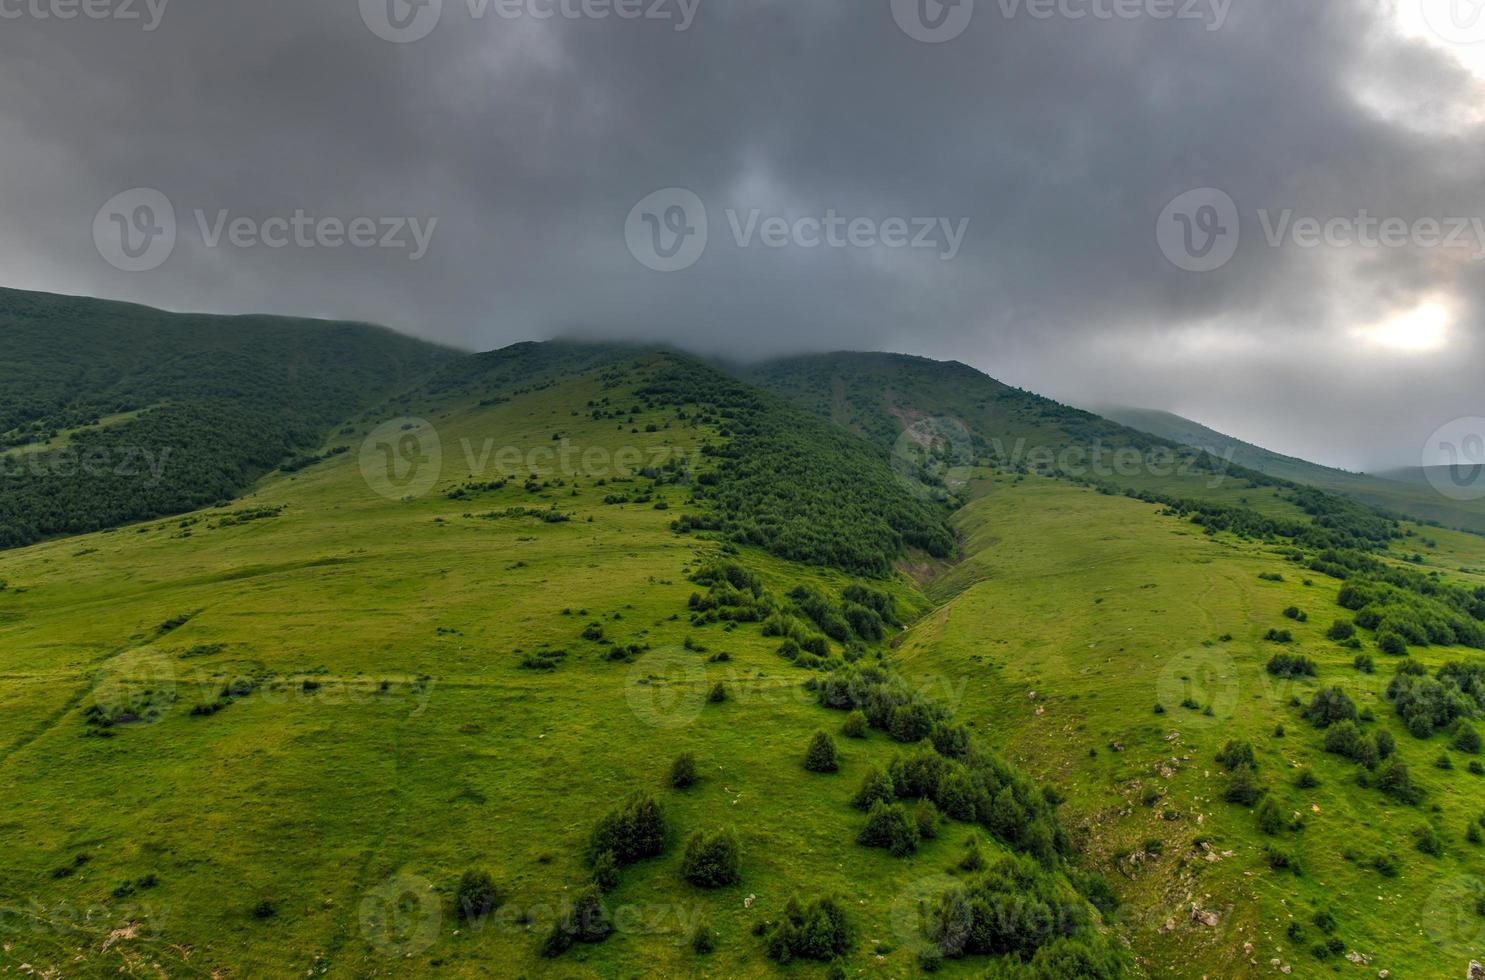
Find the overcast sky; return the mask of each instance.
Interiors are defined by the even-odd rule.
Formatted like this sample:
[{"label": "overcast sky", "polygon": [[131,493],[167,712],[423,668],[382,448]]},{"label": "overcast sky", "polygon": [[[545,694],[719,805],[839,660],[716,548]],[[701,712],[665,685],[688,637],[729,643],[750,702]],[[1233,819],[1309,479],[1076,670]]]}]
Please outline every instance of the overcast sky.
[{"label": "overcast sky", "polygon": [[0,0],[0,283],[132,300],[172,309],[362,318],[474,349],[571,333],[668,339],[705,352],[747,357],[843,348],[896,350],[965,361],[1002,380],[1076,403],[1163,407],[1280,451],[1354,469],[1414,464],[1431,431],[1459,416],[1483,415],[1481,309],[1485,296],[1485,15],[1464,0],[974,0],[587,0],[178,0]]}]

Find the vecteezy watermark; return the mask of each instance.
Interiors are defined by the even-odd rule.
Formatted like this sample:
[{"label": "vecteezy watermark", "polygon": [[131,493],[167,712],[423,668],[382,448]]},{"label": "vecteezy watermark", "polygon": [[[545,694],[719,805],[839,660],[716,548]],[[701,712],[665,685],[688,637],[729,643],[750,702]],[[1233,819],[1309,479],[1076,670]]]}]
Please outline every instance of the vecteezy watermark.
[{"label": "vecteezy watermark", "polygon": [[1479,951],[1485,943],[1485,920],[1480,913],[1485,907],[1485,879],[1472,875],[1458,875],[1442,882],[1428,898],[1422,911],[1421,923],[1426,937],[1436,950],[1442,955],[1463,960],[1479,956]]},{"label": "vecteezy watermark", "polygon": [[909,490],[924,496],[932,495],[935,488],[954,489],[971,479],[977,460],[971,429],[960,419],[947,417],[930,417],[918,420],[905,427],[895,442],[892,451],[892,465],[898,481]]},{"label": "vecteezy watermark", "polygon": [[1156,224],[1156,238],[1161,251],[1173,265],[1188,272],[1209,272],[1225,266],[1236,253],[1241,237],[1241,224],[1237,205],[1229,195],[1217,188],[1205,187],[1185,192],[1174,199],[1161,211]]},{"label": "vecteezy watermark", "polygon": [[[759,245],[771,249],[877,249],[934,251],[943,262],[958,257],[972,219],[941,217],[847,217],[832,207],[819,214],[791,215],[766,214],[761,208],[740,209],[731,206],[724,211],[734,245],[741,250]],[[673,272],[688,268],[700,260],[709,243],[711,223],[706,206],[699,196],[685,188],[671,187],[649,194],[631,209],[624,226],[625,241],[633,258],[654,271]]]},{"label": "vecteezy watermark", "polygon": [[1473,501],[1485,498],[1485,417],[1463,417],[1449,422],[1434,432],[1424,448],[1422,460],[1425,474],[1429,482],[1442,495],[1455,501]]},{"label": "vecteezy watermark", "polygon": [[1404,0],[1417,4],[1421,9],[1423,20],[1441,39],[1454,44],[1473,44],[1485,42],[1485,0]]},{"label": "vecteezy watermark", "polygon": [[425,496],[437,484],[442,468],[442,444],[436,428],[426,420],[414,418],[398,418],[382,424],[372,431],[363,442],[359,454],[359,467],[366,484],[376,493],[390,500],[400,500]]},{"label": "vecteezy watermark", "polygon": [[[1292,247],[1307,250],[1323,248],[1454,250],[1477,262],[1485,260],[1485,216],[1381,216],[1363,208],[1352,214],[1303,214],[1292,208],[1270,209],[1258,209],[1254,216],[1268,248]],[[1157,219],[1156,238],[1161,251],[1171,263],[1188,272],[1209,272],[1226,265],[1235,255],[1242,236],[1242,217],[1233,199],[1221,189],[1205,187],[1183,193],[1167,204]]]},{"label": "vecteezy watermark", "polygon": [[[1219,31],[1226,22],[1233,0],[995,0],[999,14],[1005,21],[1024,17],[1035,20],[1057,20],[1103,22],[1117,20],[1200,21],[1208,31]],[[915,40],[927,43],[941,43],[955,39],[967,30],[974,16],[975,0],[890,0],[893,18],[901,30]]]},{"label": "vecteezy watermark", "polygon": [[363,898],[359,910],[359,922],[362,934],[369,944],[381,954],[389,957],[404,958],[415,956],[432,947],[437,940],[442,922],[442,901],[434,885],[424,877],[408,874],[399,874],[387,879]]},{"label": "vecteezy watermark", "polygon": [[71,21],[80,18],[97,21],[107,20],[138,23],[144,32],[153,32],[159,27],[170,0],[0,0],[0,20],[19,20],[23,19]]},{"label": "vecteezy watermark", "polygon": [[[288,214],[260,218],[234,214],[228,209],[196,209],[191,212],[200,243],[207,248],[329,249],[350,248],[404,251],[410,261],[418,261],[427,256],[439,219],[399,216],[313,216],[298,208]],[[116,268],[130,273],[156,270],[168,260],[177,246],[180,231],[174,206],[167,196],[153,188],[137,188],[115,195],[98,210],[93,223],[93,238],[100,255]]]},{"label": "vecteezy watermark", "polygon": [[175,666],[165,655],[152,651],[124,653],[110,660],[94,678],[92,705],[84,711],[88,724],[103,731],[117,725],[143,725],[160,720],[172,710],[178,699]]},{"label": "vecteezy watermark", "polygon": [[605,446],[579,446],[564,436],[552,444],[523,447],[511,445],[496,446],[496,440],[488,438],[477,448],[466,436],[458,440],[472,479],[484,478],[492,472],[499,478],[512,478],[525,476],[600,479],[631,476],[648,471],[654,472],[673,467],[689,472],[689,458],[675,446],[623,446],[611,449]]},{"label": "vecteezy watermark", "polygon": [[[525,19],[536,21],[563,20],[639,20],[668,23],[676,33],[688,30],[694,21],[701,0],[464,0],[470,21],[482,21],[491,16],[507,21]],[[439,26],[444,14],[445,0],[359,0],[363,23],[379,38],[394,43],[410,43],[427,37]]]},{"label": "vecteezy watermark", "polygon": [[147,272],[162,266],[173,252],[176,242],[176,217],[173,205],[162,192],[148,188],[135,188],[114,196],[99,209],[93,222],[93,238],[100,255],[114,267],[127,272]]},{"label": "vecteezy watermark", "polygon": [[925,43],[943,43],[957,38],[967,30],[973,18],[976,0],[891,0],[891,10],[894,19],[901,30],[915,40]]},{"label": "vecteezy watermark", "polygon": [[1236,663],[1230,654],[1222,647],[1198,647],[1175,655],[1165,665],[1158,677],[1156,687],[1157,702],[1169,712],[1185,709],[1175,724],[1190,728],[1209,728],[1224,724],[1232,718],[1236,709],[1240,687]]},{"label": "vecteezy watermark", "polygon": [[175,448],[168,447],[80,446],[67,445],[54,449],[31,450],[0,453],[0,477],[30,476],[85,477],[115,476],[144,478],[149,485],[159,484]]},{"label": "vecteezy watermark", "polygon": [[632,712],[643,722],[657,728],[669,730],[687,727],[699,718],[708,700],[708,674],[694,653],[674,645],[647,653],[634,662],[625,679],[624,696]]}]

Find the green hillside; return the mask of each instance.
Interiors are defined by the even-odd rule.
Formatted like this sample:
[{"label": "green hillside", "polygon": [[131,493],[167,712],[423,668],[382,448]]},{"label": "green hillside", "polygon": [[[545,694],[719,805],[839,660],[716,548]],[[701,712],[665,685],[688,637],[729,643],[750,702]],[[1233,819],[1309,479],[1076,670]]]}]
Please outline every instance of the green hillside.
[{"label": "green hillside", "polygon": [[1485,533],[1485,502],[1454,501],[1435,491],[1422,469],[1404,470],[1375,475],[1351,473],[1271,452],[1170,413],[1134,408],[1099,409],[1100,414],[1119,423],[1184,445],[1198,447],[1231,458],[1234,463],[1279,478],[1345,494],[1373,506],[1384,508],[1423,522]]},{"label": "green hillside", "polygon": [[230,317],[174,314],[128,304],[0,289],[0,326],[7,356],[0,360],[0,548],[181,512],[233,498],[260,476],[323,442],[328,433],[389,392],[413,384],[455,353],[367,325],[260,317]]},{"label": "green hillside", "polygon": [[[1004,387],[965,367],[873,354],[761,368],[772,394],[679,352],[552,342],[424,363],[424,378],[394,377],[237,497],[188,512],[0,551],[0,784],[4,789],[0,967],[54,976],[695,976],[1095,978],[1462,974],[1484,928],[1485,776],[1475,729],[1485,708],[1485,539],[1393,521],[1342,499],[1192,455],[1186,473],[1157,465],[1169,443]],[[1133,448],[1140,464],[1104,475],[1070,472],[1065,449]],[[100,433],[129,427],[138,408],[119,403],[87,423]]]}]

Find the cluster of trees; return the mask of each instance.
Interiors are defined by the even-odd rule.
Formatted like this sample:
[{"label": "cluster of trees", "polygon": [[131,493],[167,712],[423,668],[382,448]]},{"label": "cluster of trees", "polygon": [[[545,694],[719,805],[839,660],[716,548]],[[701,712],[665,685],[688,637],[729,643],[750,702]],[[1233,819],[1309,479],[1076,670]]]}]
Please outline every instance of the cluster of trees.
[{"label": "cluster of trees", "polygon": [[1285,679],[1291,679],[1302,676],[1315,677],[1317,673],[1317,666],[1313,660],[1299,655],[1279,654],[1270,659],[1266,666],[1267,672],[1274,676]]},{"label": "cluster of trees", "polygon": [[1005,857],[965,885],[948,888],[923,915],[923,924],[940,957],[954,959],[975,955],[1001,956],[1030,965],[1031,977],[1074,977],[1104,980],[1125,976],[1128,966],[1125,955],[1096,930],[1087,903],[1064,877],[1053,875],[1026,857]]},{"label": "cluster of trees", "polygon": [[[48,536],[89,532],[209,506],[232,498],[257,478],[322,443],[328,431],[367,406],[368,394],[410,381],[454,356],[452,352],[370,327],[273,318],[178,315],[110,302],[4,291],[0,296],[0,327],[6,338],[6,355],[0,367],[0,445],[24,445],[75,429],[66,447],[0,460],[0,548],[22,546]],[[98,421],[133,411],[140,414],[93,428]]]},{"label": "cluster of trees", "polygon": [[[999,839],[1051,866],[1072,850],[1071,843],[1056,817],[1057,794],[1040,788],[997,757],[981,749],[962,726],[951,723],[943,710],[909,688],[898,676],[882,668],[851,665],[812,683],[822,706],[847,712],[861,711],[869,725],[904,743],[927,742],[919,751],[893,759],[885,774],[869,775],[863,790],[874,781],[881,787],[889,786],[893,798],[906,801],[930,800],[944,816],[964,822],[981,824]],[[871,802],[887,802],[881,795]]]},{"label": "cluster of trees", "polygon": [[693,624],[722,621],[744,623],[763,622],[763,636],[783,638],[779,654],[800,666],[813,669],[836,667],[841,661],[833,658],[831,640],[844,645],[846,661],[859,660],[867,645],[881,642],[889,628],[901,625],[892,595],[858,582],[847,587],[838,602],[816,587],[801,584],[782,600],[764,588],[757,575],[729,560],[709,563],[690,577],[694,583],[709,587],[705,594],[693,593],[689,601]]},{"label": "cluster of trees", "polygon": [[1428,677],[1425,668],[1413,661],[1404,661],[1387,689],[1387,697],[1412,734],[1420,738],[1428,738],[1436,732],[1450,729],[1458,723],[1478,716],[1485,705],[1485,662],[1449,663],[1440,668],[1433,677]]},{"label": "cluster of trees", "polygon": [[1345,608],[1355,611],[1355,626],[1376,631],[1382,650],[1397,655],[1406,654],[1407,646],[1460,645],[1485,650],[1485,588],[1469,591],[1428,580],[1401,579],[1425,591],[1415,591],[1390,581],[1354,574],[1340,591],[1338,602]]},{"label": "cluster of trees", "polygon": [[877,579],[890,574],[892,562],[912,546],[941,558],[953,554],[957,543],[942,508],[917,499],[896,480],[885,451],[836,426],[688,358],[673,357],[637,394],[661,406],[699,406],[702,413],[719,418],[730,439],[724,446],[704,445],[702,454],[716,461],[715,481],[693,489],[702,512],[683,516],[672,525],[680,532],[698,529],[718,531],[736,543],[756,546],[788,559],[838,568]]},{"label": "cluster of trees", "polygon": [[784,964],[794,959],[830,961],[846,953],[851,948],[853,932],[842,905],[829,897],[819,897],[804,905],[796,897],[789,900],[780,921],[760,924],[761,933],[766,937],[766,947],[769,957]]}]

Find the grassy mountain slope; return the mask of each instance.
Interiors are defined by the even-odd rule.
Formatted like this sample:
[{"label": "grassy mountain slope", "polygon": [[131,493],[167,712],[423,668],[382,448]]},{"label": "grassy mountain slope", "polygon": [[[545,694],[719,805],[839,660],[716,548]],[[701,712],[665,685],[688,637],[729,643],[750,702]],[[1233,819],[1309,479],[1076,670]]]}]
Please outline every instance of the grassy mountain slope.
[{"label": "grassy mountain slope", "polygon": [[1366,507],[1237,464],[1227,455],[1182,445],[1000,383],[965,365],[892,354],[843,353],[786,359],[743,371],[745,377],[889,448],[900,476],[932,486],[934,495],[955,505],[963,502],[966,475],[982,464],[1007,472],[1053,475],[1112,493],[1130,494],[1192,513],[1205,511],[1209,526],[1227,528],[1265,523],[1271,535],[1323,547],[1326,538],[1343,547],[1370,547],[1398,532],[1391,522]]},{"label": "grassy mountain slope", "polygon": [[[969,369],[867,354],[803,372],[774,365],[771,386],[805,404],[797,408],[678,353],[550,343],[446,361],[417,389],[390,397],[231,504],[0,553],[0,784],[7,788],[0,904],[8,928],[0,964],[68,975],[827,976],[837,913],[850,924],[837,965],[851,976],[1101,977],[1269,975],[1273,958],[1300,977],[1385,969],[1398,978],[1461,973],[1479,931],[1485,767],[1446,730],[1413,731],[1386,695],[1400,666],[1421,691],[1447,662],[1478,663],[1480,650],[1454,643],[1485,604],[1485,542],[1475,535],[1379,522],[1278,482],[1136,468],[1114,476],[1128,493],[1204,498],[1222,511],[1191,510],[1036,473],[1061,467],[994,459],[994,445],[1163,447],[1161,442],[998,385]],[[589,851],[596,826],[637,789],[664,810],[662,852],[620,867],[598,917],[569,917],[595,877]],[[1324,749],[1329,734],[1303,715],[1319,690],[1335,685],[1363,712],[1359,738],[1389,733],[1418,798],[1398,797],[1395,761],[1369,769]],[[695,832],[735,834],[740,881],[706,888],[685,877]],[[1230,740],[1251,745],[1258,796],[1244,805],[1222,799],[1241,780],[1215,758]],[[872,767],[889,771],[904,810],[868,815],[851,803]],[[461,917],[460,876],[484,870],[495,886],[488,914]],[[838,772],[808,771],[807,749],[822,730],[835,738]],[[948,815],[916,842],[917,785]],[[1275,654],[1311,660],[1315,673],[1281,679],[1264,669]],[[548,946],[565,914],[569,937],[606,922],[604,941]],[[689,751],[699,779],[674,789],[671,762]],[[835,900],[787,925],[792,897]],[[639,820],[604,846],[649,847]],[[1355,620],[1352,648],[1328,637],[1332,622]],[[1268,535],[1267,519],[1305,523],[1306,534]],[[933,414],[961,418],[963,428],[913,429]],[[857,842],[873,826],[903,853]],[[711,953],[692,946],[701,923],[715,934]],[[1409,657],[1382,652],[1395,632]]]},{"label": "grassy mountain slope", "polygon": [[[721,449],[747,438],[766,449],[792,419],[811,448],[825,424],[764,397],[753,416],[720,412],[728,378],[670,354],[609,359],[548,378],[546,369],[589,352],[519,349],[448,376],[341,437],[365,448],[266,479],[232,507],[0,553],[1,780],[9,787],[0,899],[13,923],[3,961],[84,976],[151,972],[155,962],[171,975],[515,975],[607,976],[773,975],[768,938],[753,931],[785,916],[791,896],[837,898],[853,930],[844,961],[854,973],[891,977],[913,972],[928,940],[916,908],[977,875],[960,869],[972,839],[988,866],[1019,849],[974,822],[950,821],[906,858],[854,843],[867,818],[849,804],[864,774],[910,751],[880,731],[843,738],[844,713],[820,707],[804,681],[825,676],[779,656],[780,640],[742,614],[802,586],[841,596],[851,578],[724,540],[729,531],[673,530],[677,514],[710,512],[705,478],[734,464]],[[593,876],[583,854],[597,820],[638,788],[663,805],[670,839],[663,855],[626,867],[606,902],[616,935],[545,959],[543,939]],[[741,883],[707,890],[681,879],[686,840],[695,831],[732,829],[741,845]],[[467,869],[487,869],[498,887],[498,909],[475,924],[458,921],[457,884]],[[1016,872],[1063,897],[1079,935],[1098,936],[1091,906],[1034,862]],[[856,595],[890,595],[901,621],[912,622],[929,602],[904,579],[876,579]],[[805,771],[806,746],[818,730],[836,734],[839,773]],[[759,592],[707,585],[702,572],[724,558],[751,572]],[[891,472],[855,438],[818,464]],[[683,791],[669,787],[671,759],[694,752],[700,781]],[[681,379],[711,381],[701,401],[666,400]],[[716,950],[703,958],[690,945],[698,921],[716,931]],[[980,973],[991,960],[980,954],[945,966],[949,976]],[[1023,974],[1047,978],[1081,968],[1064,959]],[[856,652],[874,664],[887,645],[858,638]],[[803,960],[792,972],[822,977],[826,966]],[[833,667],[847,645],[821,639]],[[808,649],[815,627],[791,625]]]},{"label": "grassy mountain slope", "polygon": [[1421,469],[1374,475],[1351,473],[1284,456],[1225,435],[1200,424],[1170,413],[1134,408],[1099,409],[1100,414],[1123,425],[1185,445],[1202,448],[1220,455],[1230,455],[1234,463],[1275,477],[1351,496],[1368,504],[1408,516],[1416,520],[1485,533],[1485,502],[1453,501],[1435,491]]},{"label": "grassy mountain slope", "polygon": [[101,529],[227,500],[296,453],[319,445],[330,430],[400,386],[409,386],[455,353],[367,325],[257,317],[229,317],[173,314],[128,304],[0,289],[0,325],[7,353],[0,366],[0,548],[29,543],[49,536]]},{"label": "grassy mountain slope", "polygon": [[[1363,641],[1377,672],[1364,675],[1352,666],[1356,653],[1327,638],[1329,624],[1352,615],[1336,603],[1339,582],[1305,573],[1271,548],[1225,535],[1212,538],[1143,504],[1048,480],[996,477],[958,517],[970,558],[935,586],[946,604],[910,634],[901,651],[908,672],[961,679],[960,716],[995,731],[1009,757],[1067,791],[1074,828],[1121,890],[1125,928],[1150,976],[1244,976],[1274,973],[1273,958],[1303,977],[1360,971],[1343,957],[1354,952],[1393,977],[1462,975],[1483,922],[1473,908],[1482,858],[1478,823],[1485,801],[1485,777],[1465,771],[1470,754],[1448,751],[1448,736],[1419,739],[1410,735],[1385,696],[1397,662]],[[1335,685],[1376,718],[1362,728],[1390,733],[1424,797],[1412,806],[1356,784],[1362,768],[1325,750],[1325,733],[1301,715],[1320,688]],[[1253,744],[1264,801],[1252,807],[1223,801],[1232,778],[1215,757],[1233,739]],[[1312,658],[1318,675],[1287,679],[1269,675],[1264,665],[1278,652]],[[1431,671],[1452,660],[1479,660],[1479,651],[1442,647],[1412,651]],[[1427,825],[1444,841],[1440,857],[1419,852],[1413,835]],[[1257,812],[1271,799],[1284,820],[1275,833],[1260,831]],[[1295,858],[1300,873],[1270,867],[1269,848]],[[1283,645],[1264,640],[1270,629],[1289,629],[1296,640]],[[1377,871],[1376,858],[1395,857],[1396,877]],[[1309,616],[1299,624],[1282,614],[1292,605]],[[1213,925],[1193,917],[1192,907],[1217,914]],[[1479,560],[1480,539],[1457,535]],[[1306,768],[1320,781],[1308,789],[1297,782]],[[1454,756],[1450,771],[1434,766],[1441,753]],[[1316,926],[1319,910],[1332,915],[1335,926]],[[1341,951],[1312,950],[1335,937]],[[1464,580],[1485,584],[1479,571]]]}]

